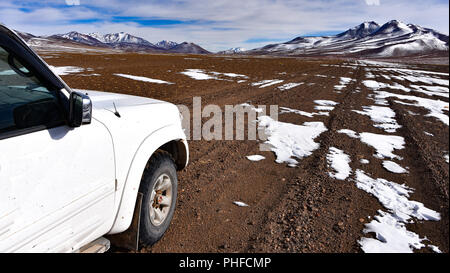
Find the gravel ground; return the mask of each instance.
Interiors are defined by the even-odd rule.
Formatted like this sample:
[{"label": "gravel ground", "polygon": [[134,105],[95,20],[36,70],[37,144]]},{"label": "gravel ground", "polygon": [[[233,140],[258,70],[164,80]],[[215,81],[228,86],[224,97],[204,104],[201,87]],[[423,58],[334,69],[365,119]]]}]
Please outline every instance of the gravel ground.
[{"label": "gravel ground", "polygon": [[[374,157],[374,148],[337,131],[344,128],[356,131],[390,135],[381,128],[376,128],[369,116],[358,114],[352,110],[362,110],[362,106],[374,105],[374,101],[367,97],[375,92],[362,83],[367,79],[367,66],[354,65],[355,60],[305,60],[294,58],[272,58],[208,56],[160,55],[128,53],[118,54],[46,54],[46,61],[55,66],[74,66],[91,69],[81,73],[61,76],[73,88],[99,90],[157,98],[192,107],[192,96],[201,96],[202,104],[233,105],[247,102],[253,105],[275,105],[316,113],[314,100],[331,100],[338,103],[328,116],[320,115],[309,117],[292,113],[280,114],[279,120],[297,125],[313,121],[322,121],[328,130],[315,139],[321,146],[309,156],[299,160],[298,166],[293,168],[275,162],[275,155],[271,152],[259,152],[258,141],[189,141],[191,155],[189,167],[179,173],[179,198],[173,222],[163,239],[151,248],[143,248],[141,252],[362,252],[358,240],[362,237],[373,237],[373,234],[363,234],[363,228],[383,207],[375,197],[356,187],[354,171],[359,168],[374,178],[383,178],[415,189],[410,198],[441,214],[441,221],[414,221],[406,225],[407,229],[427,238],[426,244],[437,245],[444,253],[449,251],[448,195],[449,183],[449,166],[444,157],[449,151],[449,127],[434,117],[429,117],[425,108],[397,103],[395,98],[387,98],[387,106],[395,112],[395,119],[401,128],[391,135],[403,136],[406,148],[393,152],[403,158],[399,164],[409,169],[407,174],[395,174],[383,168],[381,159]],[[346,180],[338,180],[329,176],[330,168],[326,158],[330,147],[337,147],[350,156],[352,173]],[[224,73],[236,73],[248,76],[247,82],[237,82],[242,79],[220,76],[229,80],[196,80],[180,73],[187,69],[199,69]],[[391,85],[395,83],[406,85],[413,83],[383,78],[383,76],[402,76],[396,70],[382,71],[374,67],[372,79]],[[395,94],[404,94],[447,102],[444,114],[448,116],[448,85],[446,97],[430,96],[417,92],[406,93],[397,89],[383,89]],[[143,82],[116,76],[117,73],[147,77],[174,83],[170,85]],[[409,65],[414,69],[448,73],[449,65]],[[272,79],[284,80],[283,83],[262,88],[249,84]],[[340,76],[354,79],[339,91],[334,86],[340,84]],[[248,161],[246,155],[262,154],[267,159],[257,162]],[[291,89],[281,91],[278,87],[287,83],[304,83]],[[249,207],[237,207],[232,201],[244,201]],[[370,164],[361,164],[360,159],[368,159]],[[448,75],[435,77],[448,80]],[[429,252],[429,247],[418,251]]]}]

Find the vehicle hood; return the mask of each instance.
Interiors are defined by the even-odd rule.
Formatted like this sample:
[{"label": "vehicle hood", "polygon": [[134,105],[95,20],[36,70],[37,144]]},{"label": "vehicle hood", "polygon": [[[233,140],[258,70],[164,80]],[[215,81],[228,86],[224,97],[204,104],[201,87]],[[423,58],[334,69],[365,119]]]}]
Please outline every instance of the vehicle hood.
[{"label": "vehicle hood", "polygon": [[83,93],[88,95],[92,102],[92,117],[106,126],[110,131],[114,137],[123,136],[141,141],[153,132],[162,128],[169,126],[175,126],[181,128],[181,116],[177,106],[171,103],[149,98],[120,94],[96,91],[84,90],[75,90],[78,92]]},{"label": "vehicle hood", "polygon": [[88,95],[92,102],[93,108],[97,110],[104,109],[114,110],[115,106],[117,109],[126,107],[142,105],[153,104],[169,104],[163,101],[154,99],[136,96],[121,94],[105,92],[88,90],[74,90]]}]

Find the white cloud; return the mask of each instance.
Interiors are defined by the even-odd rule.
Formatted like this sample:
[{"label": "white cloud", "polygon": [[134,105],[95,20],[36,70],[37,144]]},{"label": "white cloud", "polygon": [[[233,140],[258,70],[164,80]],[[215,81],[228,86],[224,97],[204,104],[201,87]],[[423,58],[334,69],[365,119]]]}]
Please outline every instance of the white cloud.
[{"label": "white cloud", "polygon": [[380,4],[380,0],[365,0],[366,4],[370,6],[375,5],[375,6],[379,6]]},{"label": "white cloud", "polygon": [[[211,51],[221,50],[233,47],[253,48],[276,42],[289,40],[301,35],[314,33],[343,31],[362,22],[371,20],[381,23],[394,19],[429,27],[448,34],[449,19],[448,2],[431,0],[425,9],[422,0],[383,0],[383,5],[369,7],[364,0],[337,0],[333,1],[323,0],[312,1],[300,0],[253,0],[241,1],[219,0],[166,0],[142,1],[134,0],[125,1],[119,0],[91,0],[88,5],[84,2],[78,6],[59,8],[61,1],[53,0],[45,1],[42,7],[27,11],[20,9],[25,1],[1,0],[0,5],[0,21],[18,30],[40,35],[70,32],[74,30],[87,33],[92,32],[106,33],[124,31],[144,38],[152,42],[165,39],[179,42],[190,41],[197,43]],[[139,17],[150,20],[156,19],[192,22],[185,24],[175,24],[162,27],[158,26],[141,24],[131,21],[117,20],[117,17]],[[69,2],[81,2],[73,0]],[[89,23],[79,21],[84,20]]]},{"label": "white cloud", "polygon": [[73,5],[77,6],[80,5],[80,0],[65,0],[66,4],[69,5]]}]

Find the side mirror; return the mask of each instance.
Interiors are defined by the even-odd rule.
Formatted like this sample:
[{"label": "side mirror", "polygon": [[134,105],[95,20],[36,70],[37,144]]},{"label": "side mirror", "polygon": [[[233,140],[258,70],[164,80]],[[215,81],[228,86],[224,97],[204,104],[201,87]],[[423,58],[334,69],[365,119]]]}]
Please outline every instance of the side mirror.
[{"label": "side mirror", "polygon": [[78,127],[84,124],[90,124],[92,116],[92,102],[88,96],[81,93],[76,92],[72,92],[70,95],[69,118],[70,126],[74,127]]}]

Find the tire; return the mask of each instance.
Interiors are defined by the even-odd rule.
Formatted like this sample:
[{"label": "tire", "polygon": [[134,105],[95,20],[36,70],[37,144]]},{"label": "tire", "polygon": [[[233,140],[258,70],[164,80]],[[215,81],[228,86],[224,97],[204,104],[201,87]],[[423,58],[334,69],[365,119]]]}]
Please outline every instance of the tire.
[{"label": "tire", "polygon": [[[140,242],[143,246],[151,246],[161,239],[168,228],[173,217],[176,204],[178,180],[177,179],[176,166],[170,154],[163,151],[157,151],[152,157],[148,163],[144,172],[140,187],[139,192],[143,194],[140,222],[139,238]],[[170,183],[170,188],[167,187]]]}]

